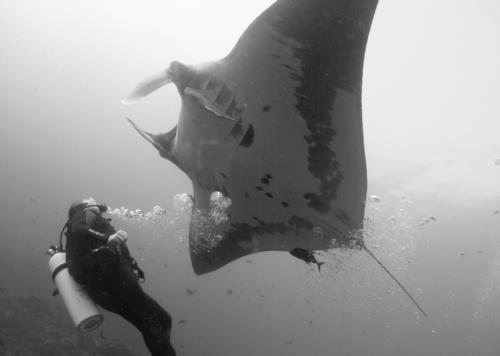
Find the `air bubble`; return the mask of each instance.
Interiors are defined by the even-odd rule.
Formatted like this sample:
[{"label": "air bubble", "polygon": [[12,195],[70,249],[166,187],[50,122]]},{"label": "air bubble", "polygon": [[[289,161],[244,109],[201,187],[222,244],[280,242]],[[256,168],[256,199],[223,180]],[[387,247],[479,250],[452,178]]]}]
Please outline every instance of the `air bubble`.
[{"label": "air bubble", "polygon": [[177,211],[182,212],[191,211],[193,206],[193,199],[191,195],[186,193],[179,193],[174,196],[173,201],[174,209]]},{"label": "air bubble", "polygon": [[381,202],[382,199],[379,196],[375,195],[370,195],[369,198],[370,201],[375,202]]},{"label": "air bubble", "polygon": [[210,206],[209,217],[217,224],[223,223],[228,220],[227,209],[231,206],[232,202],[229,197],[225,197],[223,193],[218,191],[213,191],[210,197]]}]

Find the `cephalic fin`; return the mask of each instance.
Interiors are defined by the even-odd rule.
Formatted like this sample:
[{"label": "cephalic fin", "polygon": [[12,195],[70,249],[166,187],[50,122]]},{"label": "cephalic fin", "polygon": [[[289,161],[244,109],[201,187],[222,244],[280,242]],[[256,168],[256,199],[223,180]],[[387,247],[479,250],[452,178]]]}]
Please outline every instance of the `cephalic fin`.
[{"label": "cephalic fin", "polygon": [[155,136],[152,134],[142,129],[129,118],[127,117],[126,119],[133,128],[145,139],[161,152],[165,151],[164,150],[162,146],[155,140]]},{"label": "cephalic fin", "polygon": [[128,95],[128,97],[122,100],[122,103],[127,105],[139,100],[148,95],[154,91],[167,84],[171,83],[173,79],[169,68],[156,74],[146,78],[138,84],[134,90]]}]

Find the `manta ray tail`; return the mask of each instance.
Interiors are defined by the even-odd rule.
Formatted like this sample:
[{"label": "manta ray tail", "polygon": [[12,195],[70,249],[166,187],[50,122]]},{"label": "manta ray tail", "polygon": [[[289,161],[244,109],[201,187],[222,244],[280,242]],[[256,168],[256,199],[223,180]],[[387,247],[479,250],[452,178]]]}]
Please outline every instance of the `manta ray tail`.
[{"label": "manta ray tail", "polygon": [[384,266],[380,260],[366,247],[364,243],[362,243],[362,247],[384,270],[396,283],[411,300],[416,306],[421,313],[427,318],[427,314],[418,303],[415,299],[408,291],[389,270],[388,268]]},{"label": "manta ray tail", "polygon": [[172,82],[173,78],[171,73],[169,69],[160,72],[145,79],[138,84],[134,90],[130,93],[128,97],[122,100],[122,104],[130,104],[141,99],[161,87]]}]

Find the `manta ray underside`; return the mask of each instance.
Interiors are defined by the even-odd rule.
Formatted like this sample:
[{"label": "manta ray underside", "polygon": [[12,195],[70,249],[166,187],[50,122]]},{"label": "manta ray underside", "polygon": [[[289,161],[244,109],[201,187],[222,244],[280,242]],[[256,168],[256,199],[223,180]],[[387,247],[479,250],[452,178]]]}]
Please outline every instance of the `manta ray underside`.
[{"label": "manta ray underside", "polygon": [[[166,133],[152,135],[132,123],[138,132],[155,146],[163,157],[171,161],[187,174],[193,183],[194,203],[189,236],[192,266],[197,274],[210,272],[242,256],[259,251],[301,248],[312,250],[326,249],[348,244],[352,232],[362,228],[367,184],[362,124],[361,97],[363,64],[366,44],[377,0],[279,0],[255,20],[243,34],[229,55],[219,61],[191,66],[173,62],[168,69],[141,82],[125,101],[134,101],[171,82],[176,85],[182,99],[182,107],[177,127]],[[231,201],[225,221],[217,222],[210,219],[210,197],[213,192],[220,192]]]}]

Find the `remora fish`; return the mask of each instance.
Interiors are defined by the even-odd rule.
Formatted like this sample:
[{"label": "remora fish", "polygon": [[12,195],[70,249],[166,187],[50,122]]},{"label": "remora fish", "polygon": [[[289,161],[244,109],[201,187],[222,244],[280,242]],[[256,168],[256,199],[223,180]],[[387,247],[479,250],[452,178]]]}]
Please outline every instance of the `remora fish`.
[{"label": "remora fish", "polygon": [[322,270],[321,269],[321,265],[322,265],[326,262],[318,262],[314,255],[314,252],[300,248],[296,248],[289,251],[291,255],[302,260],[308,264],[313,263],[317,265],[318,267],[318,271]]}]

